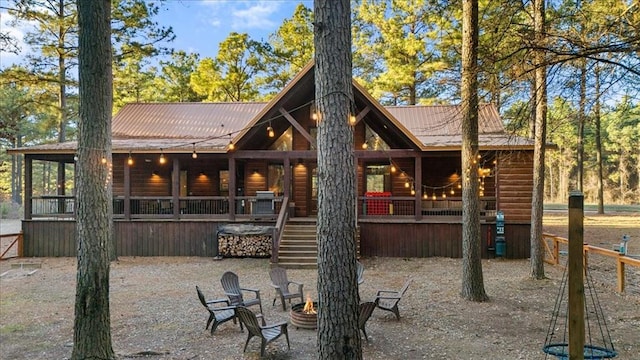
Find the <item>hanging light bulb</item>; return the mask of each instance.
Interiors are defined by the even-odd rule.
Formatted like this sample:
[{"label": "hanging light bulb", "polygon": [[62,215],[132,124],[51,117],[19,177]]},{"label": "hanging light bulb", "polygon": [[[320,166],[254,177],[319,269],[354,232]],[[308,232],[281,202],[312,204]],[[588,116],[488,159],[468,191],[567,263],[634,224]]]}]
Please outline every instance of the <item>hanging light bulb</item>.
[{"label": "hanging light bulb", "polygon": [[130,167],[131,166],[135,163],[134,162],[130,151],[128,156],[127,163]]},{"label": "hanging light bulb", "polygon": [[366,150],[368,147],[368,145],[366,141],[364,143],[363,141],[362,148],[364,150]]},{"label": "hanging light bulb", "polygon": [[427,199],[428,197],[427,193],[425,192],[423,192],[423,199]]},{"label": "hanging light bulb", "polygon": [[436,200],[437,198],[435,193],[435,189],[432,195],[432,200]]},{"label": "hanging light bulb", "polygon": [[406,187],[404,188],[409,188],[410,186],[410,185],[409,181],[406,181],[404,185]]},{"label": "hanging light bulb", "polygon": [[450,190],[450,194],[453,196],[455,193],[454,189],[453,188]]},{"label": "hanging light bulb", "polygon": [[395,173],[397,170],[394,164],[392,162],[391,165],[390,171],[393,173]]},{"label": "hanging light bulb", "polygon": [[411,195],[415,195],[416,191],[415,193],[415,189],[414,186],[411,186]]},{"label": "hanging light bulb", "polygon": [[356,120],[357,120],[355,115],[351,114],[350,113],[349,120],[349,124],[350,126],[354,126],[356,124]]},{"label": "hanging light bulb", "polygon": [[198,155],[195,148],[195,143],[193,143],[193,148],[192,157],[193,159],[197,159]]},{"label": "hanging light bulb", "polygon": [[272,138],[275,136],[275,133],[273,128],[272,127],[270,122],[269,121],[269,126],[267,128],[267,132],[269,137]]},{"label": "hanging light bulb", "polygon": [[166,163],[166,159],[163,153],[162,149],[161,148],[161,153],[159,158],[159,162],[160,164],[164,164]]},{"label": "hanging light bulb", "polygon": [[231,140],[228,145],[228,150],[234,150],[235,148],[235,146],[233,142]]},{"label": "hanging light bulb", "polygon": [[447,196],[446,193],[443,189],[442,197],[444,200]]}]

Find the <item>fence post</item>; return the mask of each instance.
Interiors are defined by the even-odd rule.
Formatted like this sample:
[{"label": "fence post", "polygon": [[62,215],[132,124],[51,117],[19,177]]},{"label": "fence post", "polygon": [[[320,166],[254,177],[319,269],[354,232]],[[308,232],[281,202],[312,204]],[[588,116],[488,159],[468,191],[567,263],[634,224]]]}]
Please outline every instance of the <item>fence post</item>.
[{"label": "fence post", "polygon": [[581,192],[571,192],[569,199],[569,236],[568,259],[568,315],[569,323],[568,327],[569,343],[569,359],[574,360],[584,360],[584,340],[585,336],[584,311],[584,268],[583,257],[584,253],[583,238],[583,205],[584,198]]},{"label": "fence post", "polygon": [[617,259],[617,289],[619,293],[623,293],[624,292],[625,282],[625,264],[622,260],[620,255]]}]

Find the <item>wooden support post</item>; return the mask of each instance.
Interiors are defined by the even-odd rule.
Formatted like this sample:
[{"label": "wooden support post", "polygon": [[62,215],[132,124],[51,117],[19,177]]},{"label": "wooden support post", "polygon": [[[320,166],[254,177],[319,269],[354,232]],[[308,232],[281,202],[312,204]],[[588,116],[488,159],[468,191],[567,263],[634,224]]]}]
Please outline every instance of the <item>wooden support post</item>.
[{"label": "wooden support post", "polygon": [[624,292],[625,282],[625,264],[622,260],[620,256],[617,260],[617,289],[619,293],[623,293]]},{"label": "wooden support post", "polygon": [[583,245],[583,212],[584,198],[582,193],[578,192],[572,192],[569,197],[569,236],[568,259],[568,315],[569,355],[569,359],[574,360],[584,360],[584,354],[585,328],[584,309],[584,269],[583,256],[584,252]]},{"label": "wooden support post", "polygon": [[124,217],[127,221],[131,219],[131,165],[128,164],[128,158],[129,157],[125,158],[123,163],[124,175],[124,209],[123,207],[124,213]]}]

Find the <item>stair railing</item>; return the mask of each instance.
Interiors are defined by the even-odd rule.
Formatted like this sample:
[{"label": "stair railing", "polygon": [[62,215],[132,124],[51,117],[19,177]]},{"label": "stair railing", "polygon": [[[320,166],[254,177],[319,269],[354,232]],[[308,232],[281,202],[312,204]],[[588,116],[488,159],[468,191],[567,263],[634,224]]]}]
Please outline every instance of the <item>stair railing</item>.
[{"label": "stair railing", "polygon": [[272,247],[271,264],[278,264],[279,254],[279,246],[283,234],[283,230],[285,225],[289,218],[289,200],[287,196],[285,196],[282,201],[282,203],[275,226],[274,227],[272,237]]}]

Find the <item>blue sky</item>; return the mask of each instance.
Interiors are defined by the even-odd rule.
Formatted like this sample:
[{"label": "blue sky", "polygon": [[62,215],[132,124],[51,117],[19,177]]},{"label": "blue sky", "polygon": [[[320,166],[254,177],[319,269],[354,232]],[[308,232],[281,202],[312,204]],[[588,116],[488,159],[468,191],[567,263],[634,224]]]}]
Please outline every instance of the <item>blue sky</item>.
[{"label": "blue sky", "polygon": [[[285,18],[290,18],[298,4],[302,3],[309,8],[313,7],[313,0],[267,0],[251,1],[233,0],[229,1],[217,0],[167,0],[162,6],[162,11],[155,19],[160,25],[173,27],[176,38],[172,43],[164,44],[168,47],[189,52],[195,52],[200,54],[201,58],[216,56],[218,44],[226,38],[230,32],[248,33],[253,40],[267,40],[269,34],[274,32]],[[28,29],[29,23],[19,27],[12,27],[8,25],[9,17],[5,11],[0,11],[0,27],[4,33],[8,31],[20,41],[23,35]],[[0,69],[20,61],[23,56],[0,52]],[[2,6],[8,5],[8,0],[0,0]],[[22,45],[23,53],[29,49]]]}]

